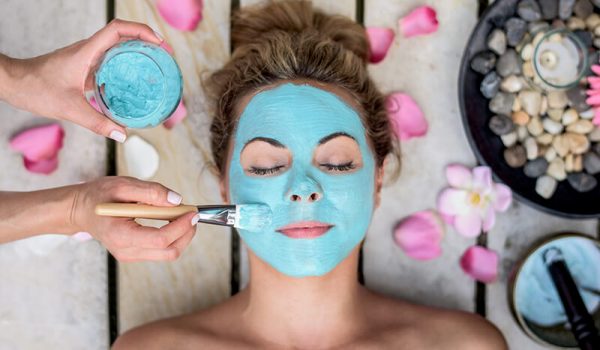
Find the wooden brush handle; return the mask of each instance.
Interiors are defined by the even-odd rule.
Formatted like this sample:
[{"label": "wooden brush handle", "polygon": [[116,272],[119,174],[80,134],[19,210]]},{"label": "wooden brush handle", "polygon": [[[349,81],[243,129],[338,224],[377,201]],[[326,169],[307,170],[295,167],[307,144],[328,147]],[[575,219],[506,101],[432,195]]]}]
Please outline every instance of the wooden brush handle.
[{"label": "wooden brush handle", "polygon": [[197,207],[193,205],[181,205],[173,207],[161,207],[143,204],[125,203],[102,203],[95,206],[95,213],[100,216],[124,217],[129,218],[143,218],[148,219],[171,220],[190,212],[197,212]]}]

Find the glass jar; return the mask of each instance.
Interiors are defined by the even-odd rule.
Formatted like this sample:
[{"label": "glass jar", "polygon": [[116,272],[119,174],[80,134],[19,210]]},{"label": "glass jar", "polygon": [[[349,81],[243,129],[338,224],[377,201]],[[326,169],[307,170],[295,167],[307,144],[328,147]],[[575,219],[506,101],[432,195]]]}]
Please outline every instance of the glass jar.
[{"label": "glass jar", "polygon": [[183,84],[181,72],[173,57],[165,50],[158,45],[138,40],[132,40],[117,44],[106,52],[94,74],[94,96],[102,112],[116,122],[126,127],[133,128],[153,127],[163,122],[174,112],[182,97]]}]

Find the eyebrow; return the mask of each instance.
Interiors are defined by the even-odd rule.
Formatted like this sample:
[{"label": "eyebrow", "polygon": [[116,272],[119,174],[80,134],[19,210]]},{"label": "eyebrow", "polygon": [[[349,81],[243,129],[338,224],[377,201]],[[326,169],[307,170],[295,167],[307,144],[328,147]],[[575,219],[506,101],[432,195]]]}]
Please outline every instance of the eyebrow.
[{"label": "eyebrow", "polygon": [[242,151],[246,146],[255,141],[262,141],[267,143],[275,147],[280,148],[286,148],[283,144],[276,140],[272,138],[262,137],[256,137],[252,139],[245,143],[244,148],[243,146]]},{"label": "eyebrow", "polygon": [[344,132],[336,132],[324,137],[323,138],[319,140],[318,144],[321,145],[335,138],[342,136],[348,137],[355,141],[357,140],[352,136]]}]

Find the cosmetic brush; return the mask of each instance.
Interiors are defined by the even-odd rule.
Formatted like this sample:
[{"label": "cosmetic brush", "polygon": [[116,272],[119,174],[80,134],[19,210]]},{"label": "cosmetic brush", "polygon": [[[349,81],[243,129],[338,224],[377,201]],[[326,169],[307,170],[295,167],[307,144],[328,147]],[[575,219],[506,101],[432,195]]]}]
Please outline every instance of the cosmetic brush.
[{"label": "cosmetic brush", "polygon": [[216,205],[181,205],[173,207],[160,207],[142,204],[126,203],[102,203],[95,206],[95,213],[100,216],[153,219],[164,220],[172,220],[185,214],[191,212],[197,212],[200,218],[199,222],[210,224],[228,226],[255,232],[260,231],[270,224],[272,213],[269,207],[263,204]]}]

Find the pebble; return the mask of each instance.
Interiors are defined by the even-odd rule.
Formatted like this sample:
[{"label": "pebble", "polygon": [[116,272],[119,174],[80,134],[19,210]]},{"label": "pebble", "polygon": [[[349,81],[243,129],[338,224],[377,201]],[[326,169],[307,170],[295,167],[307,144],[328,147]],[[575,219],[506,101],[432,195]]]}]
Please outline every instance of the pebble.
[{"label": "pebble", "polygon": [[519,144],[505,149],[503,154],[505,160],[510,167],[517,168],[523,166],[527,160],[525,148]]},{"label": "pebble", "polygon": [[545,20],[551,20],[557,17],[558,15],[558,4],[559,0],[538,0],[542,14],[542,18]]},{"label": "pebble", "polygon": [[545,152],[544,157],[548,162],[549,162],[556,158],[557,156],[556,150],[552,147],[551,147]]},{"label": "pebble", "polygon": [[559,0],[558,13],[559,18],[564,20],[569,18],[572,15],[574,6],[575,6],[575,0]]},{"label": "pebble", "polygon": [[[564,139],[567,142],[570,152],[576,154],[582,154],[586,152],[590,147],[590,143],[587,137],[583,135],[568,132],[562,135]],[[559,153],[560,156],[560,152]]]},{"label": "pebble", "polygon": [[586,18],[592,14],[594,10],[594,8],[592,4],[589,0],[577,0],[574,6],[573,11],[576,16],[580,18]]},{"label": "pebble", "polygon": [[501,85],[500,83],[500,88],[502,91],[514,93],[519,92],[524,86],[524,81],[519,77],[515,75],[510,75],[502,80]]},{"label": "pebble", "polygon": [[593,189],[597,186],[597,181],[595,177],[588,174],[581,172],[573,173],[568,175],[567,179],[569,183],[576,191],[581,192],[587,192]]},{"label": "pebble", "polygon": [[553,178],[549,176],[543,175],[537,179],[536,184],[535,191],[542,197],[546,199],[551,198],[555,191],[557,186],[557,181]]},{"label": "pebble", "polygon": [[522,126],[527,125],[530,119],[530,117],[526,112],[522,111],[517,111],[512,114],[512,120],[516,125],[520,125]]},{"label": "pebble", "polygon": [[517,53],[514,49],[507,49],[505,53],[499,57],[496,63],[496,70],[499,75],[503,77],[506,77],[513,74],[521,74],[521,68],[522,62],[521,64],[520,58]]},{"label": "pebble", "polygon": [[514,112],[521,111],[522,107],[520,102],[518,98],[515,98],[513,102],[512,111]]},{"label": "pebble", "polygon": [[552,145],[556,152],[558,156],[563,157],[567,155],[569,151],[569,142],[565,137],[564,135],[556,135],[553,140]]},{"label": "pebble", "polygon": [[578,172],[583,170],[583,159],[582,155],[576,155],[574,158],[573,172]]},{"label": "pebble", "polygon": [[600,156],[600,143],[596,143],[592,146],[592,150],[597,154]]},{"label": "pebble", "polygon": [[561,120],[563,116],[563,110],[561,109],[548,109],[547,114],[552,120],[557,121],[561,121]]},{"label": "pebble", "polygon": [[590,141],[595,142],[600,142],[600,127],[596,126],[592,132],[591,132],[587,135]]},{"label": "pebble", "polygon": [[482,74],[486,74],[491,71],[494,67],[496,63],[496,56],[493,52],[489,51],[484,51],[475,55],[471,61],[471,68],[475,71]]},{"label": "pebble", "polygon": [[562,158],[557,157],[549,163],[546,174],[548,175],[559,181],[566,179],[567,175],[565,169],[565,163]]},{"label": "pebble", "polygon": [[593,119],[595,115],[595,113],[593,109],[591,108],[587,110],[580,113],[579,112],[579,116],[583,119]]},{"label": "pebble", "polygon": [[526,126],[518,126],[516,132],[517,130],[517,136],[519,141],[522,141],[529,136],[529,132]]},{"label": "pebble", "polygon": [[576,109],[577,112],[580,113],[591,108],[586,102],[587,96],[585,89],[579,86],[576,87],[571,89],[566,92],[571,107]]},{"label": "pebble", "polygon": [[487,47],[492,51],[500,55],[504,54],[506,50],[507,46],[507,42],[506,35],[501,29],[495,28],[490,34],[487,39]]},{"label": "pebble", "polygon": [[480,90],[484,97],[490,99],[498,93],[501,81],[501,77],[494,71],[490,71],[490,72],[486,74],[480,86]]},{"label": "pebble", "polygon": [[519,44],[525,34],[527,30],[527,22],[520,18],[512,17],[504,23],[504,27],[506,31],[507,41],[508,45],[515,47]]},{"label": "pebble", "polygon": [[522,72],[525,77],[529,78],[533,78],[535,73],[533,65],[531,61],[527,61],[523,63],[522,68]]},{"label": "pebble", "polygon": [[[600,48],[600,38],[595,38],[597,39],[594,39],[592,43],[595,48]],[[596,61],[591,61],[594,62],[598,62]]]},{"label": "pebble", "polygon": [[589,31],[593,31],[599,24],[600,26],[600,15],[599,15],[595,13],[590,14],[585,20],[586,26]]},{"label": "pebble", "polygon": [[542,39],[544,37],[544,33],[542,32],[536,34],[535,35],[532,41],[532,44],[534,47],[538,45],[538,44]]},{"label": "pebble", "polygon": [[536,140],[539,144],[544,145],[551,145],[553,140],[554,136],[548,133],[543,133],[543,134],[536,137]]},{"label": "pebble", "polygon": [[526,163],[523,170],[524,170],[525,175],[532,178],[536,178],[545,174],[547,170],[549,164],[547,160],[539,157]]},{"label": "pebble", "polygon": [[564,109],[567,105],[569,101],[567,96],[565,92],[563,91],[548,91],[547,94],[549,108],[556,109]]},{"label": "pebble", "polygon": [[548,109],[548,100],[546,96],[544,95],[543,94],[540,109],[540,115],[545,115]]},{"label": "pebble", "polygon": [[562,29],[566,28],[566,25],[564,21],[560,19],[554,19],[552,22],[552,28],[555,29]]},{"label": "pebble", "polygon": [[595,7],[600,7],[600,0],[591,0],[591,1]]},{"label": "pebble", "polygon": [[521,58],[526,61],[531,60],[533,56],[534,50],[533,45],[530,43],[528,43],[521,49],[520,54]]},{"label": "pebble", "polygon": [[516,131],[514,131],[500,136],[501,139],[505,147],[511,147],[517,143],[517,135]]},{"label": "pebble", "polygon": [[572,154],[568,154],[565,158],[564,160],[565,164],[565,170],[567,173],[575,171],[574,170],[574,155]]},{"label": "pebble", "polygon": [[497,114],[506,115],[510,115],[512,111],[513,102],[515,98],[514,94],[502,92],[498,92],[489,102],[489,109],[493,112]]},{"label": "pebble", "polygon": [[586,30],[576,30],[572,33],[576,36],[577,36],[586,47],[591,47],[593,43],[593,37],[592,33]]},{"label": "pebble", "polygon": [[525,147],[527,159],[531,160],[536,158],[537,157],[539,152],[538,147],[538,145],[535,139],[531,137],[530,137],[526,139],[525,138],[523,145]]},{"label": "pebble", "polygon": [[537,91],[531,90],[521,90],[518,96],[520,100],[523,110],[531,116],[539,116],[540,112],[542,97],[541,93]]},{"label": "pebble", "polygon": [[542,13],[539,4],[534,0],[521,0],[518,4],[517,10],[517,14],[523,19],[527,21],[537,21],[542,19]]},{"label": "pebble", "polygon": [[587,152],[583,157],[583,166],[587,172],[588,173],[592,175],[594,175],[600,173],[600,156],[593,152]]},{"label": "pebble", "polygon": [[600,36],[600,27],[596,27],[594,30],[594,35],[596,36]]},{"label": "pebble", "polygon": [[546,145],[542,145],[538,143],[538,157],[543,157],[544,155],[551,146]]},{"label": "pebble", "polygon": [[538,136],[542,134],[544,130],[543,129],[543,125],[539,117],[532,117],[530,121],[527,125],[527,129],[529,133],[533,136]]},{"label": "pebble", "polygon": [[591,132],[594,128],[594,126],[592,122],[588,120],[581,119],[574,122],[567,126],[567,131],[579,134],[586,134]]},{"label": "pebble", "polygon": [[571,109],[567,109],[560,119],[562,124],[566,126],[571,124],[577,121],[579,118],[577,111],[575,109],[569,108]]},{"label": "pebble", "polygon": [[490,120],[488,125],[491,130],[495,134],[499,136],[507,134],[514,131],[515,126],[511,119],[503,115],[494,115]]},{"label": "pebble", "polygon": [[[528,32],[534,34],[540,31],[546,30],[550,28],[550,24],[548,22],[544,21],[538,21],[536,22],[529,22],[528,25]],[[544,10],[542,6],[542,15]],[[556,0],[550,0],[553,1],[558,1]]]},{"label": "pebble", "polygon": [[542,122],[544,130],[553,135],[556,135],[562,133],[564,126],[560,123],[549,118],[544,118]]},{"label": "pebble", "polygon": [[567,20],[567,21],[566,25],[568,29],[572,31],[579,30],[584,30],[585,28],[585,24],[584,20],[578,17],[572,17]]}]

